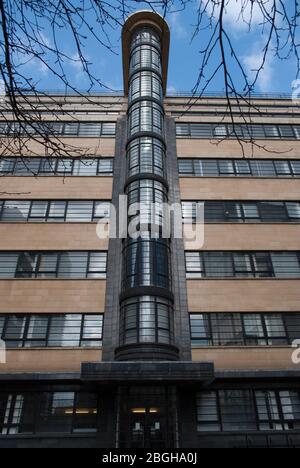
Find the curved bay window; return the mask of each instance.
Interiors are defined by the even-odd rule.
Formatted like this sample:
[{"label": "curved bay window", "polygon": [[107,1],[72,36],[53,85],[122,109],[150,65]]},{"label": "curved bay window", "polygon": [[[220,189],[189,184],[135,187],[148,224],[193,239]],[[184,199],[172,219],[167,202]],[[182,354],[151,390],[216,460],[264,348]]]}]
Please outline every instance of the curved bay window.
[{"label": "curved bay window", "polygon": [[152,224],[162,226],[164,218],[164,206],[167,202],[167,189],[162,183],[151,179],[141,179],[130,183],[127,187],[126,192],[128,199],[128,206],[129,222],[133,217],[140,216],[139,223],[145,225]]},{"label": "curved bay window", "polygon": [[141,68],[148,68],[154,70],[160,74],[162,70],[161,67],[161,60],[160,53],[155,46],[148,45],[142,45],[135,48],[132,52],[130,60],[129,73],[131,74],[137,71]]},{"label": "curved bay window", "polygon": [[162,99],[162,86],[161,81],[158,75],[150,71],[141,71],[133,75],[130,82],[129,91],[129,102],[131,102],[135,99],[147,96],[149,96],[155,99],[160,100]]},{"label": "curved bay window", "polygon": [[165,178],[165,148],[163,143],[159,139],[148,137],[141,137],[133,140],[129,143],[127,150],[127,157],[128,177],[130,177],[142,173],[151,173]]},{"label": "curved bay window", "polygon": [[131,107],[129,111],[128,121],[128,125],[129,137],[137,133],[141,132],[156,133],[161,136],[163,135],[163,122],[164,118],[163,114],[163,110],[160,105],[154,102],[145,100],[145,101],[138,102]]},{"label": "curved bay window", "polygon": [[159,37],[153,29],[145,28],[141,29],[140,29],[133,34],[132,39],[131,46],[131,50],[132,50],[137,46],[143,44],[152,44],[158,46],[156,47],[160,47],[160,41]]},{"label": "curved bay window", "polygon": [[154,286],[171,290],[170,260],[169,243],[168,239],[152,238],[148,234],[148,238],[126,239],[123,251],[123,267],[122,290],[144,286]]},{"label": "curved bay window", "polygon": [[152,343],[173,344],[173,317],[172,304],[168,300],[158,297],[144,296],[124,300],[121,307],[120,345],[125,345],[137,343]]}]

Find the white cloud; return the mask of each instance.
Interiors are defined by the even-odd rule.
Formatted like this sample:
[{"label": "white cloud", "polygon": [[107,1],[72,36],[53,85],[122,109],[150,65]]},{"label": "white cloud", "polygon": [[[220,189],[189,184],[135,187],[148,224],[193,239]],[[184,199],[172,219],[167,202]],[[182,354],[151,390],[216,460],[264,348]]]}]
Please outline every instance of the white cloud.
[{"label": "white cloud", "polygon": [[183,26],[180,13],[179,12],[170,13],[170,15],[168,18],[168,21],[172,35],[173,36],[178,39],[183,39],[187,37],[188,33],[187,29]]},{"label": "white cloud", "polygon": [[175,86],[171,85],[167,87],[167,92],[168,94],[172,94],[177,92],[177,88],[176,90]]},{"label": "white cloud", "polygon": [[[225,9],[224,21],[227,25],[240,32],[249,28],[249,23],[251,20],[251,25],[255,26],[263,23],[263,15],[262,8],[267,12],[271,12],[273,0],[226,0]],[[220,9],[220,0],[215,0],[216,8],[215,6],[214,15],[216,19],[218,17]],[[207,13],[210,15],[213,11],[213,2],[209,2],[207,9]]]},{"label": "white cloud", "polygon": [[[263,67],[259,74],[257,85],[260,91],[265,92],[272,90],[272,84],[274,80],[274,57],[270,51],[267,56]],[[261,66],[263,61],[263,55],[262,48],[261,44],[257,44],[253,47],[253,51],[248,55],[243,57],[242,60],[245,66],[249,79],[252,80],[254,79],[257,72]]]}]

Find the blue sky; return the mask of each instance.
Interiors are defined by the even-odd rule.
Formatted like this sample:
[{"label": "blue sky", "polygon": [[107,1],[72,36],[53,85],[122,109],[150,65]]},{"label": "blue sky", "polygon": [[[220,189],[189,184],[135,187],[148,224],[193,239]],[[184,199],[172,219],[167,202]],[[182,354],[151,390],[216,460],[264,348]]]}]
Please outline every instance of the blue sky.
[{"label": "blue sky", "polygon": [[[169,62],[168,85],[169,92],[191,91],[195,84],[198,76],[200,63],[200,51],[205,45],[211,34],[210,30],[202,30],[191,43],[197,10],[198,1],[189,3],[185,10],[169,14],[167,18],[171,32],[171,42]],[[253,24],[250,33],[245,24],[238,16],[238,6],[242,0],[228,0],[227,12],[225,19],[225,25],[229,33],[239,58],[249,76],[253,73],[261,59],[264,40],[259,12],[254,11]],[[114,53],[101,46],[91,37],[87,38],[84,49],[94,74],[110,89],[121,90],[122,85],[121,27],[107,29]],[[295,60],[279,61],[271,51],[268,57],[264,68],[257,83],[256,91],[265,92],[291,92],[291,83],[295,78]],[[81,64],[76,58],[76,49],[67,32],[63,29],[59,36],[60,46],[67,55],[73,58],[73,61],[66,61],[64,66],[68,76],[74,86],[85,92],[88,87],[88,81],[83,72]],[[40,89],[63,89],[62,83],[52,75],[45,65],[34,59],[25,65],[26,72],[37,82]],[[219,73],[209,87],[209,91],[222,91],[224,87],[223,73]],[[207,76],[212,72],[219,62],[219,52],[217,48],[215,53],[212,57],[210,65],[207,70]],[[46,25],[42,33],[45,43],[52,43],[51,34]],[[232,68],[238,88],[242,85],[236,68]],[[45,57],[47,62],[54,64],[52,57]],[[98,85],[94,90],[101,91]]]}]

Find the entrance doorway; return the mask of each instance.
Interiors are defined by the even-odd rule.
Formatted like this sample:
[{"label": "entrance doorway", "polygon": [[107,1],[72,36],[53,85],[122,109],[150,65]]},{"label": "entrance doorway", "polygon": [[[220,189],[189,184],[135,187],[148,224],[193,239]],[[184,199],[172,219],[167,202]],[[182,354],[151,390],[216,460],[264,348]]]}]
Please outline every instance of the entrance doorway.
[{"label": "entrance doorway", "polygon": [[173,448],[176,446],[176,426],[177,426],[175,389],[170,387],[123,387],[119,389],[119,448],[150,448],[154,449]]}]

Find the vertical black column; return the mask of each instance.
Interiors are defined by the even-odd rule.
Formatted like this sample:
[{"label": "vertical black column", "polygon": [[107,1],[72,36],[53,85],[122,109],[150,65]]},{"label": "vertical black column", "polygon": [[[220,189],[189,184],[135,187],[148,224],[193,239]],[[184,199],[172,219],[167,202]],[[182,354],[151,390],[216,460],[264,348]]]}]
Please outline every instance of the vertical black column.
[{"label": "vertical black column", "polygon": [[[120,345],[115,352],[115,359],[124,361],[137,360],[178,360],[178,350],[174,343],[174,329],[172,279],[170,260],[171,240],[163,237],[163,226],[166,221],[163,210],[158,208],[168,201],[168,187],[166,171],[166,150],[164,122],[161,45],[161,37],[155,27],[139,24],[131,33],[128,86],[128,130],[126,150],[127,173],[124,191],[128,198],[128,224],[129,234],[132,226],[136,226],[139,233],[133,239],[130,235],[123,241],[122,262],[122,286],[120,298]],[[143,204],[137,213],[135,203]],[[139,215],[139,223],[136,224],[136,215]]]}]

